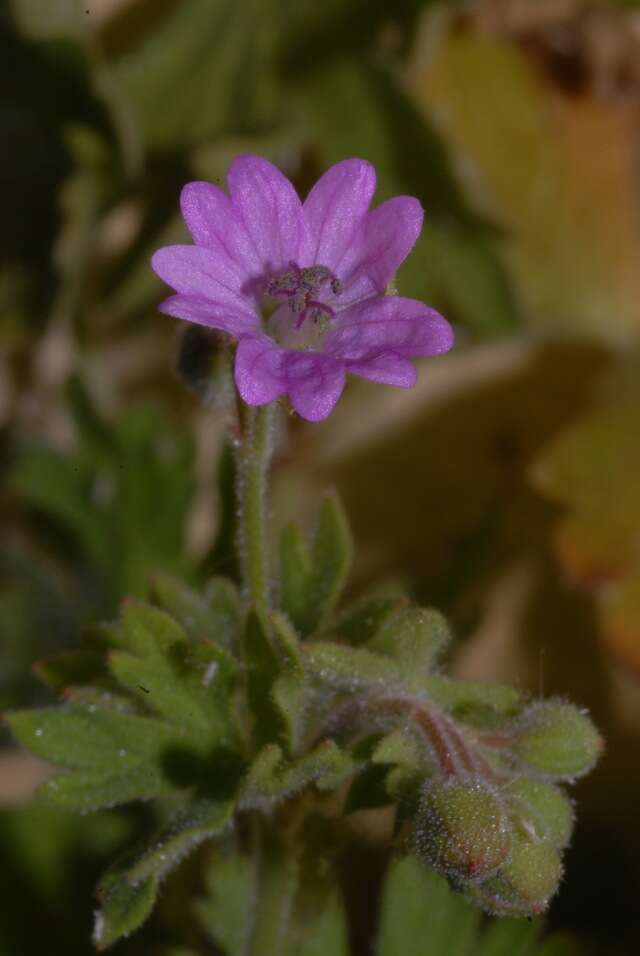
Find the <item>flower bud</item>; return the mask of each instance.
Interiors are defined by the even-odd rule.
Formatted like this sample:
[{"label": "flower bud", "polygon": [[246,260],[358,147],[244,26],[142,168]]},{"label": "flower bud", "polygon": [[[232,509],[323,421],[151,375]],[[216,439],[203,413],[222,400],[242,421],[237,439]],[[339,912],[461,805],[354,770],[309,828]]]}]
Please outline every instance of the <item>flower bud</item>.
[{"label": "flower bud", "polygon": [[557,889],[562,875],[562,868],[558,852],[546,841],[536,842],[526,837],[514,836],[508,860],[495,876],[491,877],[478,886],[471,887],[468,894],[485,909],[495,915],[530,916],[542,913],[546,908],[551,897]]},{"label": "flower bud", "polygon": [[523,823],[529,831],[533,831],[537,838],[546,840],[559,850],[563,849],[568,843],[573,829],[574,815],[572,802],[560,788],[546,782],[529,778],[522,778],[513,782],[508,789],[508,794],[513,801],[512,806],[515,814]]},{"label": "flower bud", "polygon": [[589,771],[598,759],[603,747],[602,739],[588,716],[573,706],[562,701],[550,701],[530,707],[520,718],[515,751],[520,760],[533,768],[558,780],[570,780]]},{"label": "flower bud", "polygon": [[508,821],[501,802],[493,791],[484,783],[451,781],[437,783],[429,788],[424,795],[418,814],[416,829],[416,844],[418,855],[439,872],[451,878],[465,880],[484,876],[496,870],[508,855],[510,843]]}]

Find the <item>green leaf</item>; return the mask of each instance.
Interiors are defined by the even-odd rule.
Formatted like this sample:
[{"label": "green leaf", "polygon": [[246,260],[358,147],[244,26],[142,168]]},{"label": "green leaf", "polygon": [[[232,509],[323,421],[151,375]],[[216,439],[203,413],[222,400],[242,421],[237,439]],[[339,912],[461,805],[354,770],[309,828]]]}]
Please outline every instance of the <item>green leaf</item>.
[{"label": "green leaf", "polygon": [[103,682],[107,672],[104,653],[96,648],[86,648],[81,650],[67,651],[36,662],[33,666],[33,670],[42,681],[55,691],[60,692],[71,685],[79,685],[99,682]]},{"label": "green leaf", "polygon": [[105,807],[107,808],[137,800],[147,800],[155,797],[175,794],[178,785],[168,777],[162,765],[149,762],[142,761],[136,766],[120,769],[93,771],[74,771],[67,774],[62,774],[47,782],[39,791],[43,798],[49,803],[63,809],[89,812]]},{"label": "green leaf", "polygon": [[414,740],[401,730],[396,730],[384,736],[376,746],[371,757],[372,763],[404,767],[417,769],[420,765],[420,755]]},{"label": "green leaf", "polygon": [[311,679],[320,684],[324,684],[336,689],[355,690],[363,688],[379,687],[381,689],[388,689],[390,684],[401,680],[403,676],[395,662],[367,650],[329,642],[314,642],[304,646],[304,661],[305,671]]},{"label": "green leaf", "polygon": [[352,542],[346,519],[337,498],[329,494],[323,501],[310,555],[299,530],[292,527],[286,528],[281,541],[281,600],[282,608],[302,635],[307,635],[324,626],[337,602],[346,580],[352,560]]},{"label": "green leaf", "polygon": [[302,675],[302,659],[300,647],[297,635],[286,616],[278,612],[271,615],[272,633],[275,646],[280,660],[284,666],[299,671]]},{"label": "green leaf", "polygon": [[522,703],[522,695],[515,689],[505,685],[496,685],[467,681],[460,681],[442,677],[433,677],[428,679],[425,686],[427,690],[437,703],[449,710],[458,718],[470,723],[482,726],[488,726],[510,716],[515,716],[520,710]]},{"label": "green leaf", "polygon": [[[143,604],[128,602],[123,612],[126,640],[133,653],[126,651],[113,651],[109,657],[109,667],[115,679],[149,709],[181,728],[199,751],[213,744],[233,744],[236,736],[228,697],[233,681],[234,664],[230,658],[212,644],[201,642],[193,651],[182,628],[164,612]],[[219,673],[223,680],[217,680]]]},{"label": "green leaf", "polygon": [[186,808],[180,811],[170,820],[166,830],[127,872],[127,879],[134,884],[151,877],[161,879],[178,864],[199,844],[208,839],[221,833],[230,823],[233,811],[233,802],[201,799],[192,803]]},{"label": "green leaf", "polygon": [[273,685],[272,692],[272,699],[278,710],[284,726],[283,738],[287,745],[289,752],[293,754],[297,751],[303,734],[307,712],[307,690],[304,675],[292,669],[278,676]]},{"label": "green leaf", "polygon": [[449,627],[443,615],[432,609],[424,609],[416,607],[405,607],[389,615],[367,645],[367,649],[393,658],[406,674],[411,677],[425,676],[431,671],[451,637]]},{"label": "green leaf", "polygon": [[313,542],[311,558],[312,568],[307,593],[307,604],[303,632],[309,633],[323,626],[338,600],[347,578],[352,561],[353,545],[346,517],[337,497],[333,495],[327,495],[322,503],[318,525]]},{"label": "green leaf", "polygon": [[205,875],[208,893],[205,899],[197,901],[195,910],[208,935],[222,950],[226,956],[243,956],[246,951],[246,937],[250,916],[250,911],[255,875],[255,866],[253,861],[236,852],[228,856],[215,856]]},{"label": "green leaf", "polygon": [[215,578],[211,580],[202,594],[190,588],[180,580],[166,573],[158,572],[153,576],[152,583],[153,595],[158,604],[180,623],[189,637],[193,640],[210,639],[228,650],[237,643],[237,635],[240,619],[240,600],[236,587],[227,578]]},{"label": "green leaf", "polygon": [[277,739],[282,731],[282,719],[278,707],[273,699],[272,690],[274,682],[281,672],[281,663],[269,636],[268,625],[256,611],[252,610],[248,616],[243,639],[243,650],[246,666],[247,694],[254,722],[253,732],[257,743],[264,743]]},{"label": "green leaf", "polygon": [[288,525],[283,531],[280,542],[280,601],[282,609],[296,626],[305,621],[307,603],[307,593],[308,583],[311,572],[311,561],[308,549],[301,531],[296,525]]},{"label": "green leaf", "polygon": [[66,768],[115,773],[114,769],[127,770],[140,764],[141,760],[154,759],[166,748],[180,742],[181,734],[154,719],[106,710],[73,706],[29,711],[17,711],[8,715],[6,720],[19,742],[34,754]]},{"label": "green leaf", "polygon": [[531,921],[520,919],[503,918],[498,920],[493,920],[483,935],[478,956],[531,956],[540,928],[539,921]]},{"label": "green leaf", "polygon": [[158,889],[158,880],[151,877],[133,885],[125,878],[120,877],[116,872],[107,875],[98,889],[98,894],[101,900],[101,907],[95,917],[93,936],[94,945],[101,951],[112,945],[124,936],[128,936],[142,925],[151,913],[156,900]]},{"label": "green leaf", "polygon": [[337,895],[331,895],[315,918],[305,919],[301,933],[302,939],[292,948],[292,956],[349,956],[348,934],[347,923],[343,907]]},{"label": "green leaf", "polygon": [[280,747],[275,744],[268,744],[258,755],[248,771],[240,800],[243,807],[259,806],[284,799],[313,784],[321,790],[328,790],[337,787],[354,769],[354,765],[350,757],[332,740],[322,742],[310,753],[296,760],[286,762]]},{"label": "green leaf", "polygon": [[366,643],[376,634],[391,614],[407,603],[407,599],[398,590],[385,588],[362,597],[347,607],[337,615],[332,630],[350,645],[357,645]]},{"label": "green leaf", "polygon": [[476,956],[475,938],[481,918],[480,912],[451,890],[445,881],[411,857],[391,862],[383,891],[381,919],[376,956],[424,956],[427,945],[429,956]]},{"label": "green leaf", "polygon": [[[151,28],[132,47],[130,37],[124,36],[125,50],[112,61],[113,80],[141,130],[148,145],[162,150],[183,149],[226,132],[245,132],[271,124],[277,117],[278,90],[275,66],[276,38],[272,5],[261,0],[249,0],[240,6],[229,0],[186,0],[176,6],[172,5],[151,19]],[[164,103],[163,111],[157,109],[157,103]]]}]

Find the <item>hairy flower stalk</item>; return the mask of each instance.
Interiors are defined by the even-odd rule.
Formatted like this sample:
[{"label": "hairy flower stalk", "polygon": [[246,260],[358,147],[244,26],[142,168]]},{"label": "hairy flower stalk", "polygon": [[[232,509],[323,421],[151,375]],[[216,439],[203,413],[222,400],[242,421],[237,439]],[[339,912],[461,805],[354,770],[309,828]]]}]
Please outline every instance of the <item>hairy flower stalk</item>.
[{"label": "hairy flower stalk", "polygon": [[274,407],[268,405],[258,409],[247,407],[243,414],[243,428],[237,455],[237,497],[239,514],[238,543],[243,573],[245,592],[251,604],[265,614],[270,606],[269,534],[267,518],[267,475],[271,450]]},{"label": "hairy flower stalk", "polygon": [[[212,891],[199,912],[210,915],[209,934],[224,956],[275,956],[295,952],[326,952],[329,937],[339,956],[348,951],[335,852],[352,811],[385,804],[396,808],[396,836],[411,853],[487,912],[527,917],[543,911],[559,885],[574,809],[562,788],[595,765],[603,741],[585,713],[563,700],[531,701],[512,688],[458,681],[442,676],[440,661],[451,634],[439,612],[411,606],[404,597],[376,592],[341,608],[353,552],[349,527],[335,495],[323,498],[310,542],[296,527],[286,528],[279,543],[279,568],[270,560],[267,485],[275,402],[285,397],[301,417],[318,422],[333,410],[348,374],[407,388],[417,379],[411,358],[444,353],[454,341],[447,321],[420,302],[384,294],[388,283],[416,241],[422,225],[422,208],[412,197],[398,197],[369,210],[376,180],[371,165],[358,159],[339,163],[321,177],[303,203],[280,171],[260,157],[239,157],[228,171],[229,194],[206,182],[186,186],[181,205],[195,245],[163,248],[153,258],[154,269],[176,291],[161,307],[169,315],[218,330],[235,352],[234,380],[241,400],[240,422],[233,425],[237,459],[237,534],[242,580],[214,578],[199,592],[164,574],[154,576],[148,602],[125,601],[118,621],[89,629],[79,650],[41,663],[38,674],[63,698],[60,706],[9,714],[8,722],[19,742],[61,769],[41,790],[51,804],[84,812],[136,801],[148,802],[158,830],[111,867],[99,885],[94,941],[100,951],[128,935],[148,919],[165,878],[197,845],[211,844]],[[231,928],[223,922],[225,907],[237,915]],[[324,905],[315,923],[308,916]]]}]

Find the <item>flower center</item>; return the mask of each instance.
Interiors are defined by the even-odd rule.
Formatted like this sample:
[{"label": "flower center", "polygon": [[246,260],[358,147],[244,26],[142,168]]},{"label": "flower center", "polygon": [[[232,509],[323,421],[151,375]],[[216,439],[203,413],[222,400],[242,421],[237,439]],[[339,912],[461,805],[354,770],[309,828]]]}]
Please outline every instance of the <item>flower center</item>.
[{"label": "flower center", "polygon": [[343,288],[342,283],[326,266],[318,265],[301,268],[291,261],[289,269],[281,273],[269,281],[266,287],[266,294],[272,298],[286,298],[290,309],[297,317],[295,325],[296,330],[300,329],[306,318],[310,318],[315,323],[326,324],[327,320],[333,318],[335,314],[331,307],[318,299],[322,287],[328,285],[335,296],[339,295]]}]

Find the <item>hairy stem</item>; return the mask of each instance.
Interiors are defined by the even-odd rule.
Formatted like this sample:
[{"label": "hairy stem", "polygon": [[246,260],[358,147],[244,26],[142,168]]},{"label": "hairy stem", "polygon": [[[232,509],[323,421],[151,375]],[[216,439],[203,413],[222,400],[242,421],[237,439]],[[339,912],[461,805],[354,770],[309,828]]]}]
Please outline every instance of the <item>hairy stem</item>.
[{"label": "hairy stem", "polygon": [[245,593],[250,603],[259,611],[268,611],[270,604],[268,531],[267,510],[267,475],[271,449],[271,434],[274,411],[273,404],[257,408],[243,406],[243,428],[238,460],[238,482],[237,493],[239,509],[239,546]]},{"label": "hairy stem", "polygon": [[252,821],[251,841],[254,865],[254,882],[253,897],[244,950],[245,956],[264,956],[284,952],[289,936],[298,875],[295,855],[285,853],[275,840],[274,836],[267,833],[265,822],[256,814]]}]

